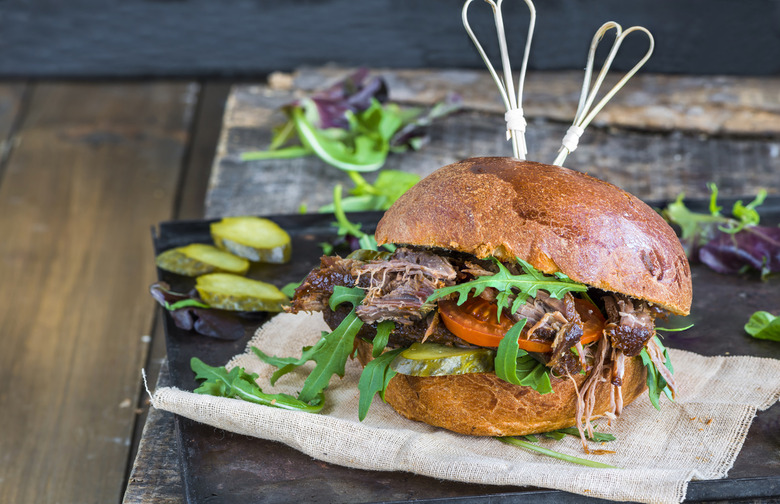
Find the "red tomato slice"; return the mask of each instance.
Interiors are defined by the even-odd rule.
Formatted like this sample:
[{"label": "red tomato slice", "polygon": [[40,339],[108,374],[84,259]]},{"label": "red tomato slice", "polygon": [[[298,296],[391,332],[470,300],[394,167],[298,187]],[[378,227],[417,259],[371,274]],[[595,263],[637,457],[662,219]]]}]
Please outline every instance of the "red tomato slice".
[{"label": "red tomato slice", "polygon": [[[440,301],[438,305],[442,320],[447,328],[458,337],[472,344],[487,347],[498,347],[505,333],[513,326],[513,322],[506,315],[502,315],[500,323],[497,319],[497,305],[482,298],[477,297],[468,299],[463,305],[459,306],[453,301]],[[581,339],[583,345],[597,340],[602,336],[605,323],[605,319],[597,308],[589,302],[583,299],[575,298],[575,307],[583,322],[583,335]],[[520,348],[530,352],[545,353],[553,351],[550,342],[531,339],[526,339],[526,327],[518,342]]]}]

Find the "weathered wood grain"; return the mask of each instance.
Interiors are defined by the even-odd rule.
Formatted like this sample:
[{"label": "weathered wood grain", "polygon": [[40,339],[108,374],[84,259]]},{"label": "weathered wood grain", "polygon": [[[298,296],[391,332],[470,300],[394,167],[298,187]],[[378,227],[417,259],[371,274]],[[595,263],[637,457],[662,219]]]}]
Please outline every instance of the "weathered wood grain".
[{"label": "weathered wood grain", "polygon": [[[690,132],[699,135],[778,136],[780,130],[780,77],[772,76],[756,78],[747,77],[649,74],[640,72],[631,79],[596,117],[592,126],[647,130]],[[451,70],[433,71],[422,69],[378,69],[373,72],[387,79],[391,99],[400,102],[431,104],[441,100],[450,92],[459,93],[468,109],[503,114],[504,110],[496,87],[486,70]],[[523,107],[527,117],[571,124],[582,88],[584,71],[564,71],[560,72],[530,72],[524,82]],[[302,69],[290,75],[296,89],[309,92],[348,74],[352,70],[333,67],[312,67]],[[623,75],[612,72],[602,87],[602,94]]]},{"label": "weathered wood grain", "polygon": [[[138,448],[138,452],[129,477],[127,489],[122,500],[123,504],[139,504],[143,503],[164,504],[178,504],[184,502],[184,489],[180,473],[179,456],[179,444],[174,435],[174,427],[173,414],[151,408],[146,419]],[[171,386],[167,365],[167,361],[163,360],[156,384],[149,383],[155,387]],[[160,337],[166,337],[160,328]]]},{"label": "weathered wood grain", "polygon": [[[577,151],[571,154],[564,165],[605,179],[645,199],[670,199],[683,192],[689,197],[707,196],[707,181],[721,185],[725,196],[753,195],[762,186],[772,192],[780,191],[780,104],[779,79],[738,79],[661,76],[643,77],[618,97],[586,132]],[[273,127],[283,121],[277,107],[289,100],[346,74],[344,69],[306,69],[293,76],[293,89],[279,89],[266,85],[244,85],[235,87],[228,104],[220,148],[212,173],[207,201],[207,215],[290,213],[305,205],[310,212],[331,201],[331,189],[338,183],[350,185],[344,173],[314,158],[243,162],[241,153],[267,147]],[[511,150],[504,138],[503,112],[490,78],[471,71],[428,72],[412,70],[380,72],[388,79],[392,96],[401,102],[431,104],[453,91],[464,96],[464,111],[435,123],[430,132],[430,142],[418,152],[390,156],[385,167],[426,175],[438,167],[466,157],[488,155],[511,156]],[[562,119],[573,115],[579,95],[573,73],[530,74],[524,107],[529,121],[528,131],[529,159],[552,163],[569,123]],[[681,105],[667,108],[673,95],[697,114],[691,115]]]},{"label": "weathered wood grain", "polygon": [[0,179],[3,174],[8,154],[11,150],[15,141],[14,132],[14,128],[17,127],[25,103],[24,98],[29,87],[24,84],[2,84],[0,87]]},{"label": "weathered wood grain", "polygon": [[3,329],[3,350],[0,354],[0,424],[3,430],[0,440],[0,502],[117,502],[123,493],[125,471],[140,384],[139,375],[148,350],[153,304],[146,288],[156,277],[149,237],[150,226],[171,216],[196,90],[186,84],[51,84],[35,85],[0,187],[0,258],[0,300],[0,325]]}]

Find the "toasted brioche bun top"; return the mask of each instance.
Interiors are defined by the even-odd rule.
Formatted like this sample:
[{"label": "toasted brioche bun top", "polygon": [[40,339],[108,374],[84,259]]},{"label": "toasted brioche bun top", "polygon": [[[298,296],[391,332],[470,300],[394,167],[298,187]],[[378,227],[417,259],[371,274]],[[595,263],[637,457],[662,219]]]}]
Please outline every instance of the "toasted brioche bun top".
[{"label": "toasted brioche bun top", "polygon": [[621,293],[656,304],[674,314],[687,315],[690,310],[692,292],[690,267],[682,247],[674,231],[660,215],[639,199],[613,185],[584,174],[561,167],[500,157],[469,158],[440,168],[406,192],[385,214],[378,224],[376,238],[379,244],[389,243],[443,248],[468,253],[481,258],[492,256],[504,262],[514,261],[517,256],[544,273],[562,272],[575,281],[607,291]]}]

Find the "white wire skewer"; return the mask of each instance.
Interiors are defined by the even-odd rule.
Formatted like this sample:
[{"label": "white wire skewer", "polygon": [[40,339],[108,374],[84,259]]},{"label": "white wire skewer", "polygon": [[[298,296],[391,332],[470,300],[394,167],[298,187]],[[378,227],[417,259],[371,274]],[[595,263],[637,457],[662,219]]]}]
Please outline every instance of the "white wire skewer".
[{"label": "white wire skewer", "polygon": [[523,88],[536,18],[536,12],[534,4],[529,0],[524,0],[530,11],[530,19],[523,59],[516,94],[513,82],[513,77],[507,48],[505,32],[501,8],[503,0],[484,0],[492,6],[503,70],[503,79],[499,76],[473,31],[468,21],[468,8],[473,0],[465,0],[462,11],[462,19],[464,27],[486,65],[498,88],[506,109],[505,118],[507,125],[507,140],[512,140],[513,156],[521,160],[526,160],[527,148],[525,139],[526,123],[523,112],[522,105]]},{"label": "white wire skewer", "polygon": [[[578,107],[574,120],[563,139],[559,152],[553,164],[561,166],[568,155],[576,149],[580,138],[586,128],[607,103],[646,62],[650,57],[654,49],[654,39],[651,33],[644,27],[636,26],[629,28],[624,31],[618,23],[610,21],[601,26],[594,35],[590,46],[583,85]],[[638,31],[644,33],[649,37],[649,47],[644,57],[631,68],[595,106],[591,109],[597,94],[622,43],[629,34]],[[605,34],[614,27],[616,31],[616,39],[591,89],[591,82],[596,48]]]}]

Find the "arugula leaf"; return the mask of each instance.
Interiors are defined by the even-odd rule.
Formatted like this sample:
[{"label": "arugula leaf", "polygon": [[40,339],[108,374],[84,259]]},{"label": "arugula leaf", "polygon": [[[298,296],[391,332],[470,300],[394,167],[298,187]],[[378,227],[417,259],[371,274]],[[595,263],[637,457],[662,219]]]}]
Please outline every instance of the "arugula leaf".
[{"label": "arugula leaf", "polygon": [[499,441],[516,446],[522,447],[551,457],[580,465],[597,468],[611,468],[616,469],[617,467],[602,463],[568,455],[535,445],[531,442],[525,441],[511,437],[496,437]]},{"label": "arugula leaf", "polygon": [[384,393],[390,380],[395,376],[396,372],[390,368],[392,362],[398,354],[406,349],[400,348],[385,353],[375,358],[366,365],[359,379],[358,388],[360,393],[359,404],[359,420],[363,421],[365,418],[375,395],[379,393],[381,398],[384,400]]},{"label": "arugula leaf", "polygon": [[[342,200],[342,189],[341,185],[336,185],[333,194],[334,215],[336,218],[337,234],[342,237],[351,236],[357,239],[359,247],[366,250],[371,250],[378,251],[378,245],[374,236],[366,233],[360,229],[361,225],[353,223],[348,219],[341,204]],[[395,246],[391,244],[386,244],[382,247],[391,252],[395,250]]]},{"label": "arugula leaf", "polygon": [[203,381],[194,392],[200,394],[204,394],[230,398],[236,398],[255,403],[284,409],[316,413],[320,412],[324,405],[324,397],[321,393],[313,397],[308,401],[303,401],[287,394],[267,394],[262,391],[255,381],[259,376],[254,373],[247,373],[243,368],[235,367],[228,372],[225,367],[211,367],[196,357],[192,357],[191,362],[191,368],[196,374],[196,380]]},{"label": "arugula leaf", "polygon": [[365,293],[361,289],[338,286],[334,290],[334,294],[337,298],[338,303],[331,298],[331,306],[334,310],[340,302],[350,302],[354,308],[333,332],[324,332],[321,338],[314,346],[304,347],[300,358],[268,356],[258,349],[253,348],[254,353],[262,360],[268,364],[280,368],[271,376],[272,384],[280,377],[296,369],[307,361],[315,361],[315,367],[305,380],[298,397],[300,401],[308,402],[313,400],[325,390],[334,374],[343,377],[347,358],[354,352],[354,339],[364,323],[357,317],[354,307],[361,302]]},{"label": "arugula leaf", "polygon": [[389,319],[381,322],[377,325],[376,334],[372,342],[373,347],[372,351],[372,355],[375,359],[380,356],[384,350],[389,340],[389,336],[395,327],[395,323]]},{"label": "arugula leaf", "polygon": [[345,302],[351,303],[355,307],[359,305],[365,296],[365,292],[362,288],[354,287],[350,288],[338,285],[334,287],[333,292],[329,300],[329,307],[335,311],[337,306]]},{"label": "arugula leaf", "polygon": [[[639,353],[643,363],[647,369],[647,376],[648,394],[651,402],[656,409],[660,411],[660,394],[663,392],[669,400],[673,401],[672,391],[668,386],[666,381],[657,369],[645,348]],[[673,373],[673,367],[667,350],[662,344],[658,336],[654,336],[656,342],[661,349],[665,358],[665,365],[669,371]]]},{"label": "arugula leaf", "polygon": [[498,307],[498,315],[499,321],[502,309],[509,308],[509,299],[512,295],[516,296],[510,310],[514,314],[529,297],[535,297],[539,289],[547,291],[551,297],[560,299],[568,292],[587,292],[588,286],[571,281],[566,275],[561,274],[553,275],[547,275],[537,270],[527,262],[519,258],[516,259],[526,273],[514,276],[503,264],[493,257],[493,259],[500,271],[492,275],[479,276],[473,280],[456,285],[437,289],[426,301],[430,303],[435,300],[455,293],[459,293],[457,304],[462,305],[468,298],[473,289],[473,296],[479,296],[486,288],[491,287],[499,291],[496,300]]},{"label": "arugula leaf", "polygon": [[518,347],[518,339],[526,323],[526,319],[522,319],[509,330],[499,344],[494,362],[495,372],[500,379],[512,384],[531,387],[541,394],[551,393],[552,389],[549,372],[546,366]]},{"label": "arugula leaf", "polygon": [[295,291],[303,282],[303,280],[296,282],[292,282],[285,285],[280,289],[282,293],[286,295],[287,297],[292,299],[294,297]]},{"label": "arugula leaf", "polygon": [[775,341],[780,341],[780,317],[772,315],[771,313],[764,311],[758,311],[752,314],[748,322],[744,327],[745,331],[753,337],[759,339],[763,339]]},{"label": "arugula leaf", "polygon": [[[592,438],[588,434],[586,429],[585,434],[586,438],[592,441],[597,442],[608,442],[613,441],[617,438],[612,434],[600,432],[595,431],[595,425]],[[579,439],[580,437],[578,429],[574,427],[559,429],[557,431],[553,431],[553,433],[558,433],[571,436]]]},{"label": "arugula leaf", "polygon": [[350,313],[335,330],[324,335],[322,339],[324,343],[317,353],[310,357],[316,363],[315,367],[306,379],[299,395],[299,399],[306,402],[311,401],[327,387],[333,374],[344,377],[346,361],[354,349],[354,338],[363,325],[353,309]]}]

